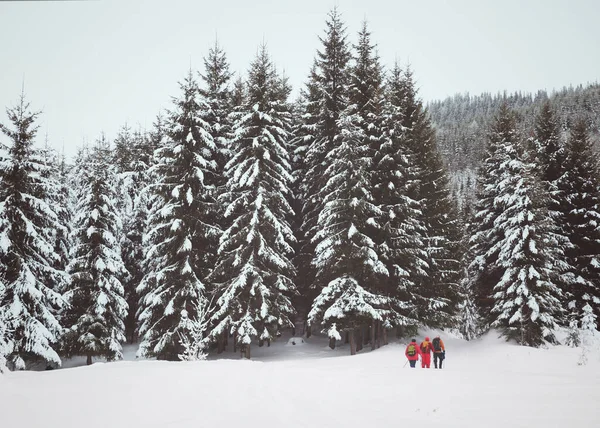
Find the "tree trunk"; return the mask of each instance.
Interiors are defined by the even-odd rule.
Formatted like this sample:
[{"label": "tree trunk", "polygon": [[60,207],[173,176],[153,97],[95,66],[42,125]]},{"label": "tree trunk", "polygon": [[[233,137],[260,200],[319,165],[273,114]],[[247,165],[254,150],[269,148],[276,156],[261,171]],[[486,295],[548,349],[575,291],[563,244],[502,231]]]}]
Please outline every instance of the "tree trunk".
[{"label": "tree trunk", "polygon": [[310,338],[312,334],[312,333],[311,329],[312,330],[310,325],[307,325],[306,330],[306,337],[309,338]]},{"label": "tree trunk", "polygon": [[345,334],[344,344],[348,344],[349,342],[349,336],[350,334],[347,330]]},{"label": "tree trunk", "polygon": [[353,335],[355,339],[356,345],[356,352],[358,352],[362,349],[363,339],[362,330],[362,326],[358,327],[353,330]]},{"label": "tree trunk", "polygon": [[221,334],[218,336],[217,343],[217,353],[219,354],[223,353],[224,349],[224,343],[225,339],[223,334]]},{"label": "tree trunk", "polygon": [[264,345],[264,341],[263,339],[259,339],[258,346],[261,347]]},{"label": "tree trunk", "polygon": [[370,333],[371,349],[371,350],[375,350],[376,348],[376,327],[377,321],[373,321],[371,325]]},{"label": "tree trunk", "polygon": [[333,350],[335,349],[336,345],[336,339],[334,338],[330,338],[329,341],[329,347]]},{"label": "tree trunk", "polygon": [[233,352],[235,353],[237,350],[237,333],[234,333],[233,336]]},{"label": "tree trunk", "polygon": [[91,365],[92,363],[92,356],[93,355],[89,354],[88,353],[86,363],[87,365]]},{"label": "tree trunk", "polygon": [[248,359],[252,358],[251,357],[251,345],[249,344],[248,343],[245,347],[245,357]]},{"label": "tree trunk", "polygon": [[383,342],[384,346],[387,345],[388,345],[388,330],[384,328],[383,329]]},{"label": "tree trunk", "polygon": [[377,348],[380,348],[381,346],[381,342],[383,330],[383,324],[380,320],[377,325]]},{"label": "tree trunk", "polygon": [[357,351],[357,349],[355,337],[354,330],[350,330],[348,333],[349,337],[350,347],[350,351],[351,355],[355,355]]},{"label": "tree trunk", "polygon": [[270,339],[267,339],[267,347],[270,347],[271,341]]}]

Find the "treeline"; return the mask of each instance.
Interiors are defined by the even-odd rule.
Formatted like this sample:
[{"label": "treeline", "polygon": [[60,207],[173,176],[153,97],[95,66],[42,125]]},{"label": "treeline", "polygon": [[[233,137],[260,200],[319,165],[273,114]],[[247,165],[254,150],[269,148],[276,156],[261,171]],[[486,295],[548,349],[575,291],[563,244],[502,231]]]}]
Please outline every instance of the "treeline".
[{"label": "treeline", "polygon": [[[125,126],[112,144],[103,137],[80,151],[71,166],[49,149],[34,147],[37,115],[24,100],[8,111],[10,124],[1,126],[7,141],[0,169],[0,322],[0,344],[11,368],[23,369],[39,361],[59,366],[61,356],[122,358],[122,343],[140,341],[139,356],[170,360],[203,358],[206,352],[240,351],[250,359],[251,344],[268,345],[286,330],[306,322],[308,336],[315,328],[329,336],[331,348],[346,340],[353,355],[367,344],[374,349],[388,342],[388,334],[413,335],[418,327],[459,328],[468,339],[493,326],[522,344],[535,346],[554,339],[552,332],[559,325],[570,326],[575,342],[580,328],[592,326],[598,309],[598,240],[594,239],[598,189],[594,158],[585,155],[590,146],[584,125],[576,126],[568,147],[555,148],[556,139],[540,133],[533,141],[519,137],[511,111],[504,105],[492,125],[474,218],[462,219],[449,189],[448,176],[428,113],[418,98],[410,69],[396,65],[385,71],[366,23],[351,46],[339,13],[332,10],[299,102],[289,101],[291,89],[285,77],[277,73],[264,45],[251,63],[245,80],[230,73],[225,53],[217,44],[207,53],[202,72],[188,71],[170,111],[157,119],[151,132],[136,132]],[[551,108],[536,128],[555,130]],[[550,177],[551,164],[564,169],[559,182]]]}]

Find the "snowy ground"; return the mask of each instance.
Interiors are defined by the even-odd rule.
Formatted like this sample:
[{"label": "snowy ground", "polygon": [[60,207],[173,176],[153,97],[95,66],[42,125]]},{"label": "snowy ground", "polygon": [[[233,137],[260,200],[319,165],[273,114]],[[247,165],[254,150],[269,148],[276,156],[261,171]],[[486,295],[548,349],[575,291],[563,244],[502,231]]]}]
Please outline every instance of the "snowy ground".
[{"label": "snowy ground", "polygon": [[[311,338],[304,344],[293,346],[283,341],[273,344],[271,348],[253,349],[253,361],[241,360],[233,353],[226,359],[194,363],[175,363],[151,361],[127,361],[50,371],[9,373],[0,379],[0,427],[95,428],[139,427],[143,428],[232,427],[399,427],[407,424],[420,427],[556,427],[563,426],[598,427],[600,392],[600,354],[597,349],[589,353],[587,365],[578,365],[581,349],[559,346],[548,349],[534,349],[508,344],[492,334],[474,342],[465,342],[443,334],[448,352],[444,370],[404,368],[404,345],[393,343],[374,352],[363,351],[355,357],[347,356],[347,346],[331,352],[322,338]],[[128,347],[125,358],[134,358],[135,349]],[[81,364],[80,360],[66,362],[65,366]]]}]

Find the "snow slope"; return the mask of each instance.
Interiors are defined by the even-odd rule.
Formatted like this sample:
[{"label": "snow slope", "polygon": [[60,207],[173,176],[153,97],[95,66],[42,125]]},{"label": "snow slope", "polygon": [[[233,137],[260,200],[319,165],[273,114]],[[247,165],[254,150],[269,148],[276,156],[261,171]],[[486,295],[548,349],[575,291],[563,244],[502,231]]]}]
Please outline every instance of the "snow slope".
[{"label": "snow slope", "polygon": [[477,341],[467,342],[443,335],[447,350],[447,367],[441,370],[404,367],[403,344],[393,343],[374,352],[363,351],[355,357],[346,356],[347,347],[332,351],[326,347],[326,340],[314,337],[296,346],[280,342],[269,348],[253,349],[254,361],[241,360],[231,353],[231,358],[201,362],[177,363],[150,361],[127,361],[43,372],[12,372],[0,378],[0,419],[2,427],[52,428],[183,427],[301,427],[399,427],[406,424],[416,424],[420,427],[521,427],[596,426],[598,418],[597,404],[600,399],[600,352],[589,352],[587,365],[578,365],[581,349],[558,346],[547,349],[534,349],[508,344],[492,333]]}]

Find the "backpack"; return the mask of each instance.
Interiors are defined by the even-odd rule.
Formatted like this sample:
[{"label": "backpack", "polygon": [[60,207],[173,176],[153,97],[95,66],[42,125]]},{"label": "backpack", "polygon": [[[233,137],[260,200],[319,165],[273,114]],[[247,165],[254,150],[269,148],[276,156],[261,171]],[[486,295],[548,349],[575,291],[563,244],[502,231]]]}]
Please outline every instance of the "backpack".
[{"label": "backpack", "polygon": [[435,352],[440,352],[441,350],[440,342],[440,338],[434,338],[432,342],[433,346]]},{"label": "backpack", "polygon": [[410,356],[415,356],[416,354],[416,348],[414,344],[412,343],[408,345],[407,351],[407,355]]},{"label": "backpack", "polygon": [[430,342],[429,342],[426,341],[421,344],[421,351],[424,353],[428,353],[430,348]]}]

